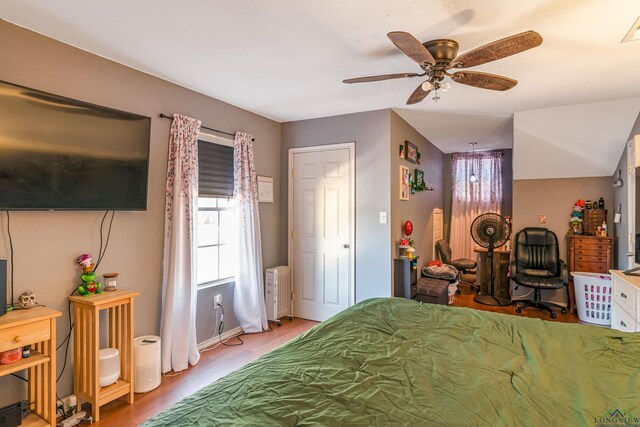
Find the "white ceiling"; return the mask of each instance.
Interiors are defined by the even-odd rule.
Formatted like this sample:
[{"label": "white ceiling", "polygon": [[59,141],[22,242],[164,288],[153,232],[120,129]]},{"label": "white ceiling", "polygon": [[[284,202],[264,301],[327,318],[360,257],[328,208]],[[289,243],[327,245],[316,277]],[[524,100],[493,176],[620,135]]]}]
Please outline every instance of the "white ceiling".
[{"label": "white ceiling", "polygon": [[[488,1],[466,0],[324,0],[234,1],[212,0],[122,0],[100,1],[74,0],[3,0],[0,18],[278,121],[289,121],[394,107],[402,117],[445,152],[461,150],[471,140],[480,141],[479,149],[510,146],[510,126],[514,112],[550,107],[640,96],[640,41],[623,44],[619,43],[640,14],[640,0],[496,0]],[[409,31],[422,41],[438,38],[452,38],[460,42],[461,53],[497,39],[531,29],[538,31],[545,40],[538,48],[473,69],[516,78],[520,83],[508,92],[495,92],[456,84],[436,103],[429,99],[409,108],[404,102],[421,81],[417,78],[350,85],[341,84],[342,79],[364,75],[420,71],[416,64],[400,53],[386,37],[387,32],[397,30]]]},{"label": "white ceiling", "polygon": [[[513,165],[514,179],[532,179],[555,178],[612,176],[624,149],[631,130],[638,116],[637,111],[640,104],[640,97],[619,100],[546,108],[514,113],[514,140]],[[585,117],[596,119],[585,121]]]}]

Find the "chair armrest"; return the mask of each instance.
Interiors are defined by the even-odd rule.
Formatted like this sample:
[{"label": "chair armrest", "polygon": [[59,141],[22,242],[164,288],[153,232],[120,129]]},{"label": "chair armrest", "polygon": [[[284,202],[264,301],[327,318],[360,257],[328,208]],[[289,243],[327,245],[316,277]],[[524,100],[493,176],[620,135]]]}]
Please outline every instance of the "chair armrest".
[{"label": "chair armrest", "polygon": [[561,277],[564,285],[568,287],[569,281],[569,274],[568,267],[564,260],[560,260],[559,262],[561,271]]}]

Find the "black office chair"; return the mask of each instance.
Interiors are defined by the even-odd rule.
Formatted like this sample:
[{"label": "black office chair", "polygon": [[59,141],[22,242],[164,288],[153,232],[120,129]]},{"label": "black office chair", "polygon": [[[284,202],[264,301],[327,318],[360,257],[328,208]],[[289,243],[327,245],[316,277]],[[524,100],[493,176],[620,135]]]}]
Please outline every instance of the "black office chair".
[{"label": "black office chair", "polygon": [[460,273],[460,282],[465,283],[476,291],[479,291],[479,286],[473,281],[462,280],[462,274],[476,274],[471,270],[476,269],[477,263],[471,259],[463,258],[452,260],[452,251],[449,244],[446,240],[442,239],[436,242],[436,247],[442,263],[451,265],[457,269]]},{"label": "black office chair", "polygon": [[[569,298],[568,284],[569,280],[568,269],[564,261],[559,258],[558,240],[555,233],[545,228],[525,228],[517,233],[515,240],[515,256],[511,263],[511,278],[516,284],[515,290],[520,285],[534,289],[534,300],[513,301],[517,305],[516,313],[520,313],[523,309],[531,307],[547,310],[552,318],[556,318],[556,314],[551,307],[560,308],[563,314],[567,314],[567,309],[561,305],[541,301],[541,289],[560,289],[566,286],[568,302]],[[523,304],[518,306],[518,302]]]}]

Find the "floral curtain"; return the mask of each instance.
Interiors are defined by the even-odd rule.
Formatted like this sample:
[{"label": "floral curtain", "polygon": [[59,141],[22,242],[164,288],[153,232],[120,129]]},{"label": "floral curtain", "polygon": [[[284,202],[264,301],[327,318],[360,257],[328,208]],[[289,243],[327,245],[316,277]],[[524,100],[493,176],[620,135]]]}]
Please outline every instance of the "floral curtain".
[{"label": "floral curtain", "polygon": [[268,329],[264,296],[263,268],[262,261],[257,185],[257,179],[254,162],[252,136],[243,132],[237,132],[234,141],[234,195],[235,201],[234,208],[235,218],[238,225],[237,270],[235,277],[234,296],[234,306],[235,312],[243,331],[247,333],[260,332]]},{"label": "floral curtain", "polygon": [[197,293],[196,284],[196,257],[197,251],[196,228],[198,187],[198,134],[201,121],[174,113],[170,134],[167,173],[164,247],[161,337],[162,372],[174,371],[178,372],[198,363],[200,356],[197,348],[195,321]]},{"label": "floral curtain", "polygon": [[[484,152],[480,153],[454,153],[452,157],[452,207],[450,235],[450,243],[453,259],[462,258],[476,259],[473,250],[476,245],[473,241],[470,232],[470,228],[474,219],[481,214],[489,212],[500,213],[502,201],[502,152]],[[470,179],[472,172],[477,178],[477,182],[471,184]]]}]

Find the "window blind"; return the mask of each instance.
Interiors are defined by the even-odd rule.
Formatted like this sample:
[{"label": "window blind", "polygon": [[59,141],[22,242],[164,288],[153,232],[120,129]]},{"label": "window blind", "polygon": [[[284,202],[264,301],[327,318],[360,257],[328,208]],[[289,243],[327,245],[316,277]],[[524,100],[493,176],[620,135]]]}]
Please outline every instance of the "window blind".
[{"label": "window blind", "polygon": [[199,196],[233,197],[234,176],[233,165],[233,147],[198,140],[199,187]]}]

